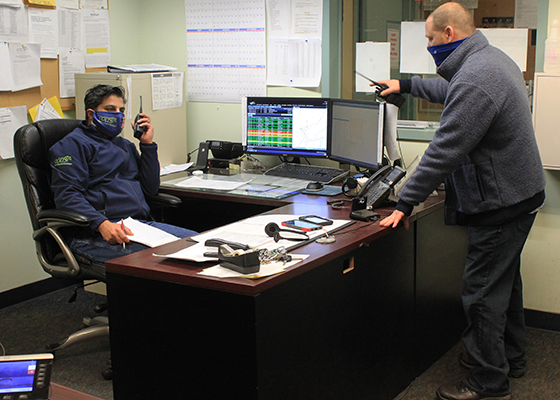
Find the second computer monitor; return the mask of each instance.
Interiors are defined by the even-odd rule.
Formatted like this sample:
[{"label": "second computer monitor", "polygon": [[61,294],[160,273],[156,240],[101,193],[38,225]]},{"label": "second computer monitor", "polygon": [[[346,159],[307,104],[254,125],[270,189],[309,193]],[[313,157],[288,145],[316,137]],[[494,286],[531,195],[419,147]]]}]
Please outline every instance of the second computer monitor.
[{"label": "second computer monitor", "polygon": [[384,103],[353,100],[341,100],[332,100],[331,109],[332,114],[328,147],[329,158],[336,161],[353,164],[358,167],[376,169],[383,164]]}]

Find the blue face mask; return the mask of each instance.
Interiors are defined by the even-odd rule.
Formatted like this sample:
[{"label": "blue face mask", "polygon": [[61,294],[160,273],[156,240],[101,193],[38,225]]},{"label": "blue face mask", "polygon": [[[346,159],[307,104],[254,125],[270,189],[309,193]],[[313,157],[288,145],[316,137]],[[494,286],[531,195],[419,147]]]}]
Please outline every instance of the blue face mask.
[{"label": "blue face mask", "polygon": [[443,62],[466,38],[459,40],[453,42],[432,46],[427,47],[427,49],[434,59],[436,66],[440,66]]},{"label": "blue face mask", "polygon": [[103,134],[107,136],[112,139],[121,133],[125,116],[122,112],[114,112],[98,111],[94,111],[93,116],[93,122],[97,129]]}]

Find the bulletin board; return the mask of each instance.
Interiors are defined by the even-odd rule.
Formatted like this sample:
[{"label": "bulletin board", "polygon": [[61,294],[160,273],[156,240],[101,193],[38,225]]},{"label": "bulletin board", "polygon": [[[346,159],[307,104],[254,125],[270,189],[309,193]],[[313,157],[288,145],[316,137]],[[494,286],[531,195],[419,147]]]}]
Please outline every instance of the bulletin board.
[{"label": "bulletin board", "polygon": [[[75,98],[60,98],[59,81],[59,59],[40,59],[41,69],[41,76],[42,86],[32,88],[14,92],[8,91],[0,91],[0,108],[22,106],[26,106],[27,110],[39,104],[43,99],[55,96],[59,99],[60,104],[63,111],[75,110]],[[24,4],[39,8],[45,8],[54,9],[55,7],[46,4],[52,3],[52,1],[38,0],[28,1],[30,0],[24,0]],[[86,72],[104,72],[107,68],[86,68]]]},{"label": "bulletin board", "polygon": [[[45,98],[50,98],[56,95],[59,100],[62,110],[66,111],[75,109],[75,98],[60,98],[59,85],[59,80],[58,59],[41,59],[41,76],[42,86],[32,88],[14,92],[8,91],[0,91],[0,108],[20,106],[26,105],[27,110],[39,104]],[[85,72],[101,72],[106,71],[106,68],[87,68]]]}]

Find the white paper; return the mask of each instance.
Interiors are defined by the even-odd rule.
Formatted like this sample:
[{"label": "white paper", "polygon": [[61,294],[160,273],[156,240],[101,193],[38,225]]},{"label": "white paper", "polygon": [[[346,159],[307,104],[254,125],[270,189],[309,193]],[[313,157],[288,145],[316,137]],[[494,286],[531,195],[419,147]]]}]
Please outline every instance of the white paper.
[{"label": "white paper", "polygon": [[515,9],[514,28],[522,28],[537,29],[538,5],[538,0],[515,0]]},{"label": "white paper", "polygon": [[399,29],[387,29],[387,34],[390,45],[390,69],[399,69],[400,42],[400,38],[401,34]]},{"label": "white paper", "polygon": [[63,117],[57,112],[49,101],[45,97],[42,101],[37,108],[37,113],[35,118],[35,122],[36,121],[51,119],[62,119]]},{"label": "white paper", "polygon": [[171,164],[167,166],[164,166],[160,168],[160,176],[162,176],[177,172],[183,171],[187,169],[192,165],[193,165],[193,161],[189,163],[181,164]]},{"label": "white paper", "polygon": [[22,6],[18,7],[0,5],[0,41],[13,42],[27,42],[28,40],[27,8]]},{"label": "white paper", "polygon": [[0,157],[3,159],[14,158],[13,140],[15,132],[22,126],[27,125],[27,110],[25,106],[17,106],[19,107],[4,108],[0,108]]},{"label": "white paper", "polygon": [[14,87],[13,82],[13,78],[11,66],[11,61],[8,43],[2,42],[0,45],[0,91],[11,91]]},{"label": "white paper", "polygon": [[428,40],[425,36],[425,22],[402,22],[401,25],[400,73],[425,74],[436,74],[436,66],[434,61],[427,49]]},{"label": "white paper", "polygon": [[75,97],[75,73],[85,73],[85,53],[80,49],[61,49],[59,59],[59,86],[60,98],[68,98]]},{"label": "white paper", "polygon": [[316,39],[307,40],[303,39],[279,39],[271,38],[269,42],[268,57],[267,84],[273,86],[310,87],[318,87],[320,83],[322,71],[322,64],[321,41]]},{"label": "white paper", "polygon": [[323,0],[292,0],[292,27],[291,38],[295,38],[298,37],[308,39],[322,39],[322,21],[323,17],[322,13],[323,7]]},{"label": "white paper", "polygon": [[179,187],[187,188],[200,189],[207,189],[229,191],[233,190],[250,182],[251,181],[226,181],[213,179],[209,180],[199,178],[199,177],[194,176],[176,184],[175,185]]},{"label": "white paper", "polygon": [[267,18],[267,29],[269,38],[289,38],[291,33],[291,1],[287,0],[266,0]]},{"label": "white paper", "polygon": [[82,16],[81,12],[78,10],[69,10],[61,8],[57,8],[58,13],[59,37],[59,48],[63,48],[67,49],[72,48],[77,49],[82,47],[82,42],[83,32],[81,20]]},{"label": "white paper", "polygon": [[[390,43],[382,43],[367,42],[363,43],[356,43],[356,70],[371,79],[378,81],[390,79]],[[361,76],[356,74],[356,92],[376,92],[376,86],[370,86],[371,82]]]},{"label": "white paper", "polygon": [[82,10],[82,23],[84,28],[84,32],[86,55],[86,68],[101,68],[105,67],[111,63],[110,47],[109,16],[107,10]]},{"label": "white paper", "polygon": [[9,49],[14,87],[13,91],[17,91],[39,86],[43,85],[42,84],[40,73],[40,44],[9,43]]},{"label": "white paper", "polygon": [[103,10],[107,10],[108,7],[107,0],[80,0],[80,8],[83,9],[92,9]]},{"label": "white paper", "polygon": [[37,43],[41,44],[41,58],[45,58],[56,59],[58,54],[58,35],[57,10],[46,9],[30,7],[28,11],[29,42],[33,43]]},{"label": "white paper", "polygon": [[183,260],[195,262],[202,262],[217,261],[217,258],[209,257],[204,256],[205,253],[209,251],[215,252],[217,250],[215,248],[211,249],[207,247],[202,243],[197,243],[197,244],[190,246],[179,251],[174,253],[168,254],[158,254],[154,253],[153,255],[157,257],[163,257]]},{"label": "white paper", "polygon": [[79,0],[56,0],[56,3],[57,9],[63,8],[70,9],[78,10],[79,8]]},{"label": "white paper", "polygon": [[182,107],[183,101],[183,72],[171,72],[167,73],[151,73],[152,91],[152,109],[155,110],[178,108]]},{"label": "white paper", "polygon": [[527,67],[528,29],[521,29],[493,28],[491,29],[479,29],[487,38],[490,44],[504,51],[509,57],[513,59],[519,67],[521,71],[526,71]]},{"label": "white paper", "polygon": [[0,4],[4,5],[21,6],[23,5],[23,1],[21,0],[0,0]]},{"label": "white paper", "polygon": [[207,268],[197,274],[201,275],[220,278],[234,278],[257,279],[277,274],[283,272],[288,268],[304,260],[308,255],[298,255],[289,262],[285,263],[281,261],[278,261],[260,265],[259,271],[255,273],[244,274],[222,267],[219,265]]},{"label": "white paper", "polygon": [[128,236],[131,241],[140,243],[150,247],[155,247],[181,239],[177,237],[153,226],[151,226],[128,217],[123,222],[126,227],[132,231],[133,235]]}]

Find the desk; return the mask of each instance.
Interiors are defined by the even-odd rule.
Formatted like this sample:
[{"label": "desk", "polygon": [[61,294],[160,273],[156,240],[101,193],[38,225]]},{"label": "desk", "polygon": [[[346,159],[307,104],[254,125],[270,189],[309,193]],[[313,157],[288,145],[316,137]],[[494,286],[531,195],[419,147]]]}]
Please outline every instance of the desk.
[{"label": "desk", "polygon": [[[281,274],[254,281],[239,279],[220,279],[196,275],[205,265],[154,257],[151,249],[106,263],[115,400],[157,398],[230,399],[392,399],[426,368],[459,340],[463,325],[460,286],[466,248],[466,232],[458,227],[443,227],[443,197],[434,197],[417,209],[411,220],[411,229],[381,229],[378,224],[358,223],[336,234],[337,242],[326,245],[313,243],[297,249],[295,253],[310,254],[308,259]],[[299,214],[316,214],[338,219],[348,218],[349,209],[337,211],[325,206],[325,198],[301,194],[284,200],[266,200],[264,206],[253,199],[232,199],[226,195],[202,194],[201,198],[229,205],[238,202],[251,209],[256,205],[269,208],[268,213]],[[158,253],[170,253],[190,245],[186,239],[158,247]],[[165,189],[186,199],[196,199],[199,194]]]}]

